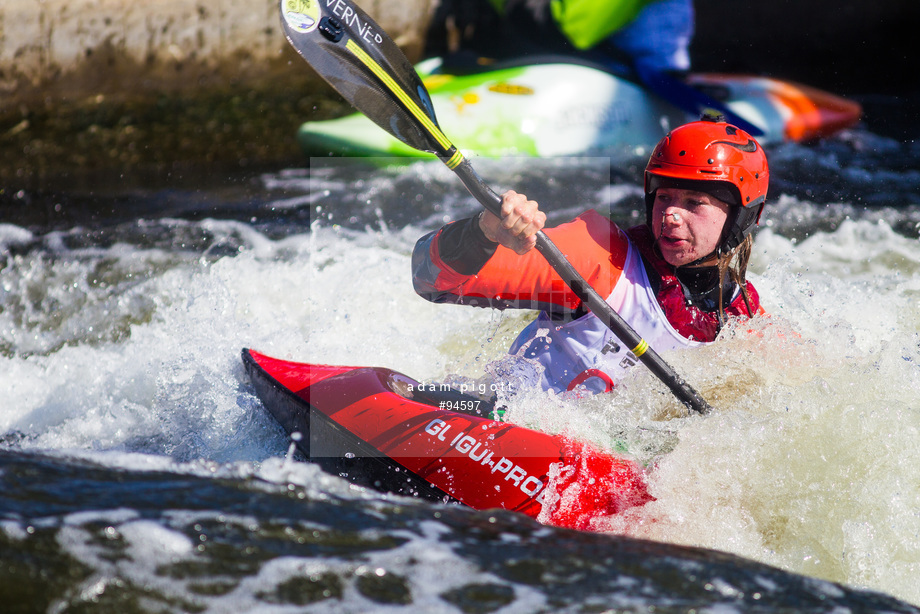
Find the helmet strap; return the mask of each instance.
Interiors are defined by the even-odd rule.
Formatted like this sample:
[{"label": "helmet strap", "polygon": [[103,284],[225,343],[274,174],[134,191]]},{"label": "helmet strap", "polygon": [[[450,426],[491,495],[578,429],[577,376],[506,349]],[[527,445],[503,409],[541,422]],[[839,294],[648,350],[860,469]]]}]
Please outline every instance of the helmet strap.
[{"label": "helmet strap", "polygon": [[718,248],[719,253],[728,253],[742,243],[747,236],[751,233],[758,222],[764,205],[762,200],[761,203],[746,207],[732,207],[724,227],[721,241]]}]

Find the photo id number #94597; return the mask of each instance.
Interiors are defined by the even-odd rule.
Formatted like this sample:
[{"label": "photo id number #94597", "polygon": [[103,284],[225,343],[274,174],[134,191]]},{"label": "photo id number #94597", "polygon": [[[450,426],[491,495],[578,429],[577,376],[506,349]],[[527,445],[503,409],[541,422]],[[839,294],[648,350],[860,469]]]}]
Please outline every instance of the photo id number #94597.
[{"label": "photo id number #94597", "polygon": [[477,411],[481,402],[477,400],[462,400],[453,401],[443,400],[439,402],[439,409],[458,411]]}]

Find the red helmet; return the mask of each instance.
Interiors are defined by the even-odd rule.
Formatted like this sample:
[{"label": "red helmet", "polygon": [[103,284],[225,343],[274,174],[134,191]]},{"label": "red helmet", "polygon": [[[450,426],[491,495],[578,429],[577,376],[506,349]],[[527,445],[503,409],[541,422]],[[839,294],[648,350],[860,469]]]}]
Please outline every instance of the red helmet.
[{"label": "red helmet", "polygon": [[769,171],[766,157],[761,147],[748,133],[719,117],[715,119],[706,118],[676,128],[663,138],[654,149],[645,170],[645,188],[647,207],[647,220],[650,225],[655,192],[659,187],[687,189],[708,193],[729,204],[732,208],[723,230],[722,240],[717,252],[723,253],[737,246],[752,230],[759,221],[768,188]]}]

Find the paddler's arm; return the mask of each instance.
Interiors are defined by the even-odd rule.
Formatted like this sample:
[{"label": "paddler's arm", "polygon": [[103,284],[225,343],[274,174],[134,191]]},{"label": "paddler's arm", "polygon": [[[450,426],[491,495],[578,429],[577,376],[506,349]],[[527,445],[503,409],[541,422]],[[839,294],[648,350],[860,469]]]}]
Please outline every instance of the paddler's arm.
[{"label": "paddler's arm", "polygon": [[486,212],[474,217],[458,221],[447,225],[437,234],[436,241],[437,252],[443,262],[455,271],[463,275],[476,275],[495,252],[500,244],[489,240],[481,228],[480,219]]},{"label": "paddler's arm", "polygon": [[521,256],[535,247],[537,233],[545,227],[546,217],[535,201],[529,200],[523,195],[510,190],[502,195],[502,218],[498,217],[484,210],[477,216],[448,225],[436,236],[437,251],[441,260],[455,271],[464,275],[476,275],[494,254],[500,244]]},{"label": "paddler's arm", "polygon": [[[464,295],[470,297],[469,292],[453,292],[463,286],[469,284],[502,245],[522,256],[534,248],[536,235],[545,225],[546,217],[535,202],[520,194],[510,191],[502,195],[502,218],[485,211],[474,217],[450,223],[438,231],[428,234],[418,241],[413,254],[413,280],[416,292],[431,302],[470,303],[459,298]],[[481,304],[480,300],[473,300],[473,304]]]},{"label": "paddler's arm", "polygon": [[[414,288],[419,295],[432,302],[473,305],[482,307],[538,309],[561,315],[576,313],[581,303],[538,251],[532,248],[535,235],[531,221],[509,219],[505,241],[524,251],[524,255],[490,241],[486,234],[499,238],[504,231],[493,227],[497,218],[482,216],[452,223],[421,238],[416,245],[412,261]],[[590,210],[569,223],[546,230],[547,235],[560,247],[583,277],[604,296],[608,295],[619,276],[628,243],[624,234],[606,218]],[[542,214],[535,224],[540,227],[546,222]]]}]

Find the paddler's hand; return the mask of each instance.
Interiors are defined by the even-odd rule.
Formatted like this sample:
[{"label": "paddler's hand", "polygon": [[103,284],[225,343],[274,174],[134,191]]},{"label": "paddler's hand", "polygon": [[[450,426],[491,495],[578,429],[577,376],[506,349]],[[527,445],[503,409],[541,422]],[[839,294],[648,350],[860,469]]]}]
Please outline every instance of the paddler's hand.
[{"label": "paddler's hand", "polygon": [[544,228],[546,221],[546,215],[541,211],[535,201],[528,200],[526,196],[513,191],[509,191],[502,195],[501,219],[488,212],[484,212],[479,219],[479,225],[486,237],[493,242],[498,243],[514,251],[520,255],[524,255],[536,245],[536,234]]}]

